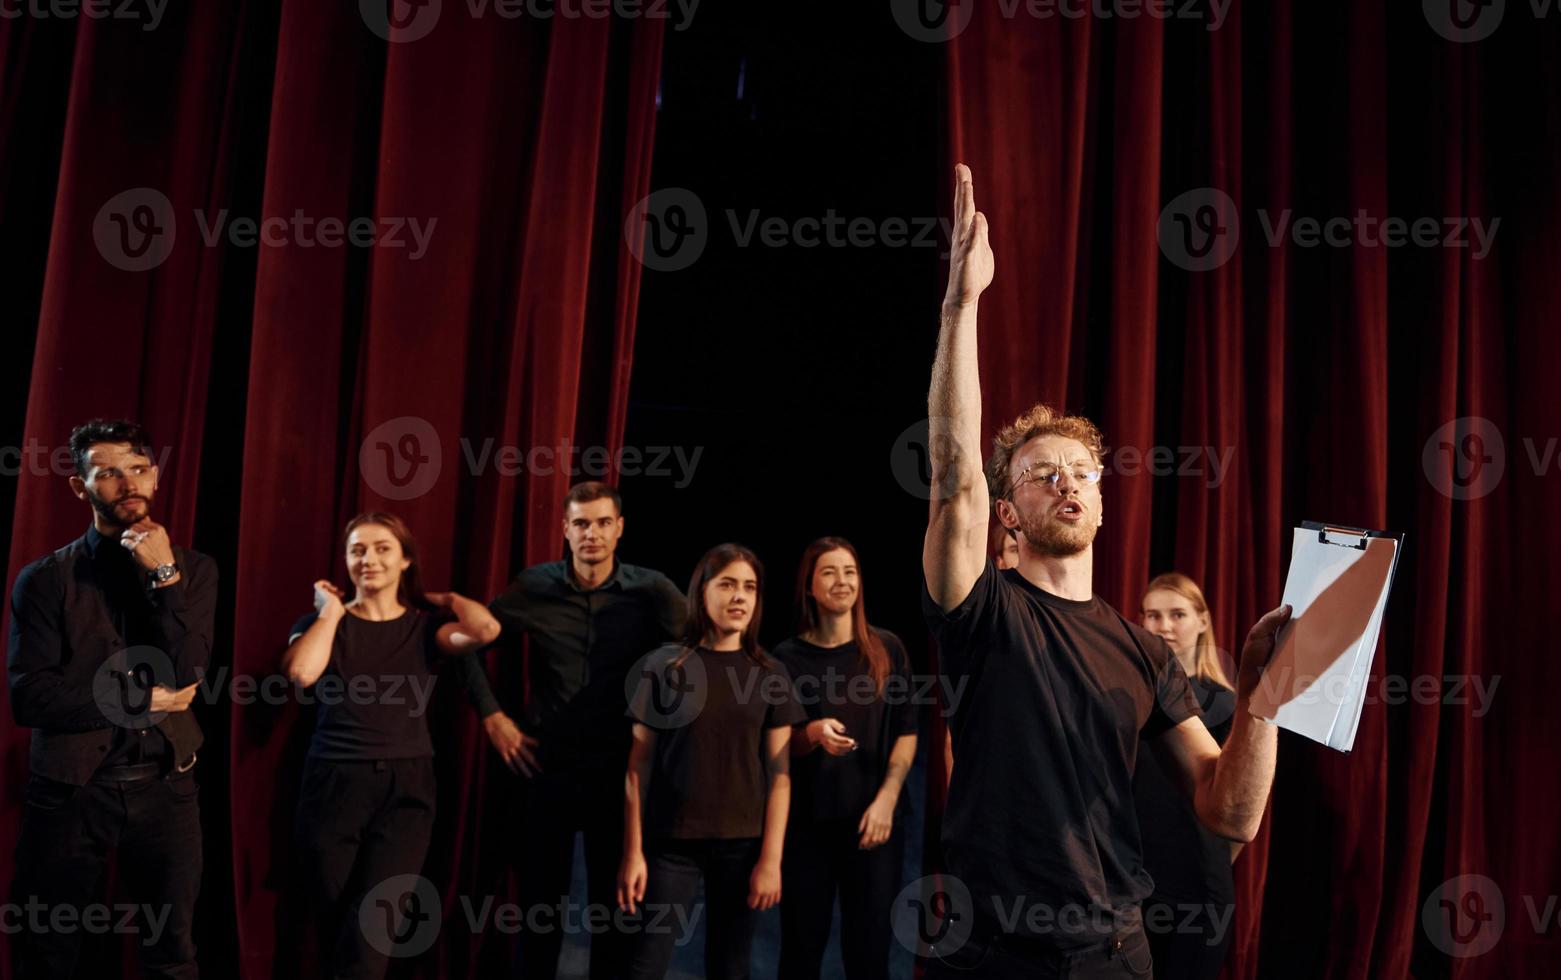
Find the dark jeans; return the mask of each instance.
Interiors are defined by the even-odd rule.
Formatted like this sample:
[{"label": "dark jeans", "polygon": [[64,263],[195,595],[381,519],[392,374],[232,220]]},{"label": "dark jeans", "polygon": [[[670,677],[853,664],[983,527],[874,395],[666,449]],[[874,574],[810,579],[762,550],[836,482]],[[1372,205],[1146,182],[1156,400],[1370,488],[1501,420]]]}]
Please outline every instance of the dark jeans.
[{"label": "dark jeans", "polygon": [[[576,832],[584,835],[588,905],[611,913],[616,911],[616,879],[622,852],[623,787],[626,758],[588,763],[546,763],[546,768],[526,785],[516,788],[521,814],[513,830],[512,865],[516,869],[518,898],[526,913],[539,906],[559,911],[568,900],[573,870]],[[529,980],[554,980],[564,936],[560,927],[540,931],[521,930],[518,942],[518,975]],[[592,934],[589,973],[591,980],[621,980],[627,973],[631,936],[610,927]],[[580,921],[580,915],[547,915],[542,921]]]},{"label": "dark jeans", "polygon": [[1046,980],[1137,980],[1152,976],[1153,966],[1149,942],[1141,926],[1125,929],[1110,940],[1064,953],[1036,940],[1000,933],[983,921],[979,921],[967,942],[940,958],[925,959],[924,980],[1012,980],[1019,977]]},{"label": "dark jeans", "polygon": [[358,917],[365,896],[393,877],[419,875],[429,844],[435,811],[436,787],[433,758],[357,761],[322,760],[311,756],[306,760],[295,827],[308,903],[321,930],[321,952],[329,951],[329,976],[341,978],[383,978],[396,942],[406,941],[399,919],[384,930],[393,940],[370,936]]},{"label": "dark jeans", "polygon": [[705,977],[709,980],[745,980],[749,977],[752,941],[758,913],[748,907],[749,881],[761,851],[761,839],[754,838],[726,840],[658,840],[647,851],[647,882],[644,900],[643,929],[635,946],[630,976],[634,980],[663,980],[672,962],[676,942],[683,938],[679,924],[695,922],[695,900],[702,877],[704,882],[705,950]]},{"label": "dark jeans", "polygon": [[[33,775],[29,781],[17,851],[13,898],[23,910],[22,930],[11,937],[16,978],[70,978],[76,970],[83,933],[120,931],[124,916],[120,906],[106,906],[109,916],[87,918],[88,910],[104,900],[97,890],[111,850],[116,851],[118,874],[128,901],[141,906],[132,927],[143,974],[149,978],[196,978],[198,973],[191,925],[202,873],[202,846],[197,783],[190,772],[117,783],[97,777],[80,788]],[[70,926],[53,916],[50,910],[69,910]],[[41,910],[35,917],[29,910],[29,903]]]},{"label": "dark jeans", "polygon": [[1154,959],[1154,976],[1168,980],[1216,980],[1223,966],[1231,939],[1232,910],[1228,903],[1220,901],[1187,902],[1153,896],[1143,905],[1143,916]]},{"label": "dark jeans", "polygon": [[898,824],[887,843],[866,851],[859,847],[858,819],[789,823],[783,860],[782,945],[779,968],[780,980],[817,980],[828,943],[837,888],[841,907],[841,952],[847,980],[886,980],[892,939],[892,902],[900,887],[903,853],[903,835]]}]

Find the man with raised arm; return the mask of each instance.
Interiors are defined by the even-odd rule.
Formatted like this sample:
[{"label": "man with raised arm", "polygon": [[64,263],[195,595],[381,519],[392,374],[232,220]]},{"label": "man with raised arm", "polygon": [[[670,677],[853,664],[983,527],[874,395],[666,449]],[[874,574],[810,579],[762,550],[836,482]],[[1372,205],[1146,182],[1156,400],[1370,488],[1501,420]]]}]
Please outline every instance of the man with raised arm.
[{"label": "man with raised arm", "polygon": [[[977,303],[994,273],[986,217],[976,210],[970,170],[956,167],[955,238],[929,397],[933,490],[924,545],[924,611],[938,642],[942,671],[969,689],[952,722],[955,759],[942,836],[954,904],[943,904],[946,929],[933,930],[926,977],[1147,977],[1151,958],[1138,905],[1153,887],[1142,866],[1131,778],[1141,736],[1182,786],[1208,829],[1231,840],[1250,841],[1258,830],[1274,773],[1277,731],[1245,709],[1290,609],[1280,606],[1252,628],[1241,655],[1236,720],[1223,752],[1204,727],[1185,675],[1164,641],[1126,620],[1092,592],[1093,540],[1102,522],[1102,436],[1090,421],[1037,405],[1001,430],[983,475],[979,446],[981,402],[977,362]],[[990,502],[1000,522],[1019,537],[1019,567],[999,572],[986,557]]]}]

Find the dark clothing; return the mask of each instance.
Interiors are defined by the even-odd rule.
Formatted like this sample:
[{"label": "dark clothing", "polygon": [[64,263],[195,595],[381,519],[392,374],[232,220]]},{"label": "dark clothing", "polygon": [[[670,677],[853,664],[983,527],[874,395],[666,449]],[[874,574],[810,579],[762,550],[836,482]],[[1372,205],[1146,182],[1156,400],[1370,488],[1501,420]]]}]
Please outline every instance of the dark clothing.
[{"label": "dark clothing", "polygon": [[[702,647],[692,650],[670,643],[657,651],[646,672],[657,671],[665,684],[683,692],[693,710],[675,719],[672,728],[664,706],[658,707],[655,686],[647,676],[638,684],[629,711],[634,719],[657,730],[644,836],[683,839],[726,839],[762,837],[769,785],[766,738],[770,729],[791,727],[807,717],[795,700],[787,669],[771,657],[761,665],[741,651],[716,652]],[[681,666],[685,679],[668,681]]]},{"label": "dark clothing", "polygon": [[311,757],[306,760],[295,825],[312,922],[321,924],[320,952],[329,959],[331,978],[376,978],[385,976],[389,961],[385,948],[394,946],[388,941],[402,932],[388,923],[383,933],[371,937],[360,921],[360,908],[368,891],[396,876],[420,874],[431,837],[435,812],[436,782],[432,758],[350,761]]},{"label": "dark clothing", "polygon": [[705,965],[704,977],[708,980],[745,980],[750,976],[752,939],[758,913],[748,907],[749,881],[762,849],[761,839],[746,838],[719,840],[660,840],[651,843],[647,856],[647,878],[641,934],[634,951],[630,980],[661,980],[667,975],[678,940],[684,940],[681,924],[694,922],[695,902],[701,877],[704,883]]},{"label": "dark clothing", "polygon": [[[568,560],[527,567],[489,607],[502,626],[500,651],[518,655],[523,637],[529,638],[529,700],[520,711],[506,710],[524,731],[540,739],[543,767],[580,763],[590,769],[607,761],[619,768],[613,779],[621,776],[630,736],[625,711],[625,677],[637,660],[662,643],[681,634],[687,614],[685,596],[659,571],[618,563],[609,578],[596,589],[582,590],[576,584]],[[502,710],[491,689],[481,660],[474,655],[457,659],[455,666],[480,717]]]},{"label": "dark clothing", "polygon": [[[130,552],[92,528],[81,538],[22,569],[13,588],[8,667],[13,718],[33,730],[29,760],[31,771],[17,849],[13,894],[23,903],[36,899],[46,922],[57,912],[75,914],[101,900],[99,881],[113,851],[128,897],[163,921],[142,922],[147,941],[138,944],[143,972],[148,976],[185,978],[198,976],[191,925],[200,884],[202,848],[197,786],[190,770],[203,737],[192,711],[169,712],[159,719],[148,711],[153,685],[179,689],[203,678],[212,648],[217,587],[216,563],[201,553],[174,547],[180,580],[157,590]],[[14,938],[12,947],[18,978],[71,976],[78,958],[82,932],[26,928]]]},{"label": "dark clothing", "polygon": [[[308,754],[316,758],[342,760],[402,759],[429,757],[434,754],[425,716],[431,696],[435,669],[442,658],[436,639],[438,628],[449,620],[420,609],[410,608],[393,620],[373,621],[346,612],[338,623],[327,668],[309,690],[316,703],[316,726]],[[310,613],[295,623],[290,636],[300,636],[316,621],[318,613]]]},{"label": "dark clothing", "polygon": [[783,859],[781,915],[782,943],[778,975],[781,980],[818,980],[829,939],[837,890],[840,904],[840,952],[847,980],[887,980],[892,942],[893,901],[901,887],[904,835],[898,821],[888,841],[867,851],[860,848],[859,817],[836,820],[789,823]]},{"label": "dark clothing", "polygon": [[[1157,737],[1199,711],[1186,678],[1165,641],[1130,623],[1097,596],[1080,602],[1057,597],[1031,584],[1015,570],[998,572],[989,561],[968,595],[951,613],[943,614],[923,585],[924,612],[937,638],[942,670],[951,683],[968,682],[951,723],[955,758],[942,836],[949,871],[969,888],[978,915],[993,916],[1020,905],[1016,930],[1062,952],[1092,945],[1138,917],[1138,904],[1150,893],[1152,882],[1143,868],[1131,781],[1140,739]],[[1043,917],[1024,913],[1037,905],[1053,913]]]},{"label": "dark clothing", "polygon": [[[586,870],[587,902],[593,907],[616,909],[616,880],[621,860],[624,776],[621,769],[611,778],[582,779],[579,773],[543,771],[528,781],[510,779],[505,789],[517,798],[518,811],[507,829],[511,866],[521,869],[517,884],[520,904],[528,916],[533,908],[559,909],[565,906],[570,894],[576,832],[583,833]],[[555,978],[564,935],[562,929],[522,930],[518,936],[518,976],[531,980]],[[618,980],[627,973],[631,937],[611,927],[591,935],[589,973],[592,980]]]},{"label": "dark clothing", "polygon": [[876,692],[867,666],[855,640],[834,648],[818,647],[799,636],[781,642],[772,655],[787,668],[808,721],[833,717],[845,725],[848,736],[857,740],[858,748],[846,756],[833,756],[820,749],[792,759],[792,820],[860,819],[881,788],[893,746],[900,736],[917,734],[918,718],[907,655],[898,637],[884,630],[873,630],[888,650],[892,670],[882,693]]},{"label": "dark clothing", "polygon": [[969,940],[942,958],[931,956],[925,961],[924,980],[1086,980],[1135,980],[1152,976],[1152,961],[1149,944],[1141,926],[1126,927],[1112,937],[1092,942],[1087,946],[1064,951],[1022,936],[997,930],[992,923],[979,922]]},{"label": "dark clothing", "polygon": [[[489,607],[502,626],[499,655],[518,658],[528,640],[529,703],[503,706],[492,692],[480,653],[456,658],[452,664],[480,718],[504,709],[527,734],[537,737],[541,775],[523,782],[498,766],[505,792],[518,803],[520,817],[511,829],[511,861],[522,903],[528,910],[540,902],[555,908],[568,890],[573,871],[574,835],[584,834],[589,901],[613,908],[622,846],[623,789],[631,726],[626,713],[625,679],[632,666],[649,651],[682,633],[686,616],[686,598],[662,573],[621,562],[598,588],[585,590],[577,586],[568,560],[525,568]],[[535,933],[527,930],[518,937],[520,976],[552,980],[563,938],[558,930]],[[631,938],[613,928],[591,936],[590,977],[597,980],[623,976]]]},{"label": "dark clothing", "polygon": [[[809,721],[830,716],[840,721],[859,747],[845,756],[832,756],[821,748],[791,759],[792,799],[783,863],[782,946],[779,975],[784,980],[818,980],[830,933],[837,890],[841,909],[841,952],[848,980],[886,978],[891,940],[892,902],[900,886],[903,839],[898,817],[889,841],[871,850],[860,849],[860,820],[882,787],[893,746],[901,736],[916,734],[918,720],[907,655],[898,638],[885,630],[874,631],[889,653],[891,670],[883,691],[878,692],[856,641],[826,649],[797,636],[780,643],[773,654],[786,666]],[[902,792],[897,809],[904,811],[905,798]]]},{"label": "dark clothing", "polygon": [[[151,978],[198,978],[192,922],[202,874],[202,847],[197,783],[191,771],[122,782],[109,779],[105,770],[81,787],[33,775],[27,787],[11,899],[25,911],[33,900],[44,909],[38,919],[46,925],[36,929],[24,918],[22,931],[11,937],[16,980],[73,977],[83,941],[83,929],[50,930],[51,911],[68,911],[74,924],[86,910],[106,901],[99,888],[111,851],[116,852],[117,873],[128,900],[141,907],[133,936],[124,937],[137,948],[142,975]],[[119,903],[108,905],[110,929],[122,919]]]},{"label": "dark clothing", "polygon": [[[1143,754],[1134,775],[1134,790],[1142,838],[1144,866],[1154,881],[1154,891],[1144,903],[1145,924],[1154,954],[1157,976],[1213,979],[1219,972],[1230,937],[1230,915],[1235,896],[1229,842],[1204,828],[1187,798],[1151,751]],[[1235,693],[1214,682],[1194,677],[1188,678],[1213,737],[1223,745],[1229,734],[1235,708]]]},{"label": "dark clothing", "polygon": [[[56,781],[82,786],[100,766],[152,761],[183,764],[191,760],[203,739],[191,711],[171,712],[154,722],[146,710],[152,684],[181,689],[204,676],[212,649],[217,588],[216,562],[203,554],[176,546],[173,550],[181,580],[156,590],[130,553],[92,527],[82,538],[22,568],[13,587],[8,662],[12,713],[17,725],[33,728],[30,756],[31,772]],[[94,691],[94,681],[101,675],[107,680],[107,690]]]}]

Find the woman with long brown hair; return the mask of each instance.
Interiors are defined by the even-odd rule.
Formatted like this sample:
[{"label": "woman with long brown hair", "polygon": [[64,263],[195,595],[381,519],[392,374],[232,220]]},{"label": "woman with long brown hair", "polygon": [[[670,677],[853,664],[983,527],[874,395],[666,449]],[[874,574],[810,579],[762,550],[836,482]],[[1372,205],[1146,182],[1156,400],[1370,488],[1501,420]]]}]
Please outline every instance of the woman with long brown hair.
[{"label": "woman with long brown hair", "polygon": [[779,975],[784,980],[818,979],[829,937],[837,891],[841,908],[841,951],[848,980],[888,977],[893,897],[899,890],[904,841],[897,831],[900,791],[916,754],[917,713],[912,702],[908,660],[902,642],[892,633],[868,625],[860,563],[855,547],[841,537],[822,537],[808,546],[799,565],[797,592],[799,634],[777,645],[774,656],[786,666],[809,720],[792,732],[793,788],[784,863],[787,894],[782,904],[782,946]]},{"label": "woman with long brown hair", "polygon": [[773,907],[781,899],[782,855],[790,794],[788,748],[792,725],[802,720],[785,668],[766,654],[759,643],[764,567],[749,548],[725,543],[707,552],[696,568],[688,590],[689,617],[683,641],[653,650],[636,673],[628,710],[635,721],[626,777],[624,843],[617,895],[620,908],[633,914],[643,906],[647,913],[629,974],[635,980],[660,980],[669,970],[677,937],[669,924],[692,922],[692,906],[702,878],[706,897],[705,975],[713,980],[748,977],[756,913]]},{"label": "woman with long brown hair", "polygon": [[[1212,980],[1219,974],[1229,944],[1234,898],[1231,864],[1241,846],[1209,833],[1201,824],[1186,797],[1161,768],[1153,752],[1140,752],[1134,775],[1134,790],[1139,818],[1144,865],[1154,882],[1154,891],[1143,903],[1143,918],[1150,943],[1156,977]],[[1231,728],[1236,699],[1216,643],[1210,610],[1200,587],[1187,575],[1171,572],[1155,577],[1147,586],[1141,607],[1142,626],[1166,641],[1181,666],[1202,709],[1204,723],[1215,739],[1223,745]]]},{"label": "woman with long brown hair", "polygon": [[343,551],[354,594],[350,600],[327,578],[313,583],[315,610],[294,624],[281,666],[297,687],[310,689],[317,707],[315,732],[305,762],[295,826],[314,921],[334,928],[321,934],[330,976],[383,977],[389,961],[360,927],[359,906],[369,889],[399,875],[416,875],[422,868],[432,829],[436,793],[432,745],[425,718],[438,657],[471,651],[495,640],[501,629],[484,605],[452,592],[431,594],[422,591],[417,545],[405,523],[394,515],[372,511],[353,518],[344,530]]}]

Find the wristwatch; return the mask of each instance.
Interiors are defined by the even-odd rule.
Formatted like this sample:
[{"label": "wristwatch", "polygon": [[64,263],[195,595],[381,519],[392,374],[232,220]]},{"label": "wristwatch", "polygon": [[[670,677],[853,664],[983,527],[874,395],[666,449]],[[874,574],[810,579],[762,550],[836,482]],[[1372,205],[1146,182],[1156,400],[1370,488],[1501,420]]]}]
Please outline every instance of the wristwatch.
[{"label": "wristwatch", "polygon": [[150,578],[153,585],[161,585],[167,583],[178,574],[178,569],[176,565],[172,563],[166,563],[158,566],[150,572]]}]

